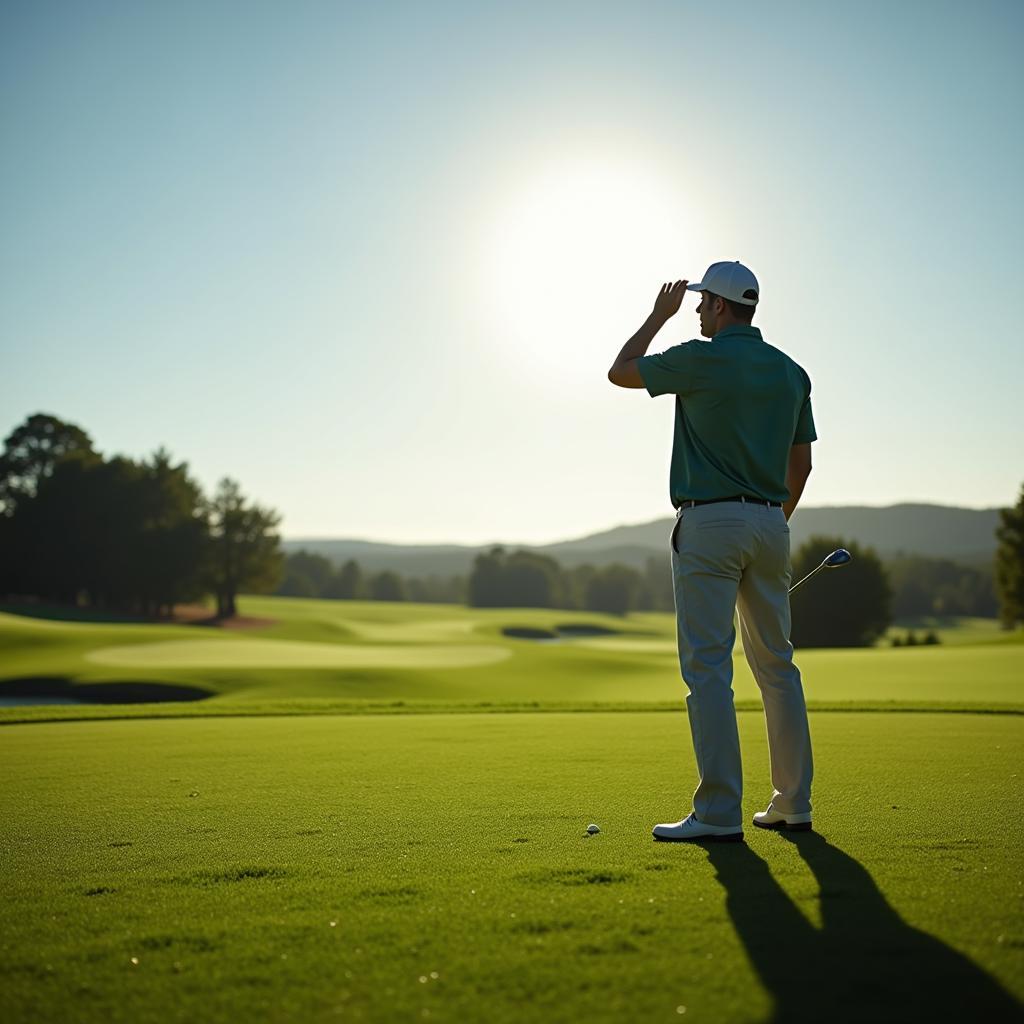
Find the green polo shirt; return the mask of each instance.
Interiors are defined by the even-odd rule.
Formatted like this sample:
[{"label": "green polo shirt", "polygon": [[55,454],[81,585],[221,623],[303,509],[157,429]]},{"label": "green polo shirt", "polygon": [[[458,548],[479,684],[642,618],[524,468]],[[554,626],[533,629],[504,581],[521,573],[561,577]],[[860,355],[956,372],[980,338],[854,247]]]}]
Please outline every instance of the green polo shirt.
[{"label": "green polo shirt", "polygon": [[743,494],[778,502],[789,500],[786,477],[791,446],[817,440],[810,399],[811,383],[805,370],[782,351],[763,341],[759,328],[735,324],[715,334],[711,340],[692,340],[636,360],[641,379],[651,396],[675,395],[675,425],[670,474],[670,498],[675,508],[688,499],[705,500]]}]

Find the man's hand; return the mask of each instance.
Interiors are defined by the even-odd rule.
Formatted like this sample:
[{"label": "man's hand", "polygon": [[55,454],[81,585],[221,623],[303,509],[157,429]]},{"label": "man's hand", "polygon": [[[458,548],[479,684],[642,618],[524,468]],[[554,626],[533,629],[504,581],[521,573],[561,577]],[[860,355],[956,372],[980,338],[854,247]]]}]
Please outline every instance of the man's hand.
[{"label": "man's hand", "polygon": [[663,285],[656,299],[653,312],[665,322],[678,312],[688,284],[687,280],[681,280],[671,284],[667,283]]},{"label": "man's hand", "polygon": [[664,284],[657,298],[654,309],[640,329],[626,342],[608,373],[608,378],[612,383],[625,388],[639,389],[645,386],[639,372],[637,360],[645,354],[649,345],[662,326],[679,310],[688,282],[682,279],[674,284]]}]

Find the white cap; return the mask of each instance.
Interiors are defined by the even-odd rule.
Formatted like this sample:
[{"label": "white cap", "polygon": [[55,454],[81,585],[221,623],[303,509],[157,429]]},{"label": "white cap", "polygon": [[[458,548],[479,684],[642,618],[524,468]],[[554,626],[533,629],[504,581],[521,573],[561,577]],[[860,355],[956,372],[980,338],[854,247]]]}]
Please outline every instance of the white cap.
[{"label": "white cap", "polygon": [[[759,287],[756,277],[748,268],[737,261],[713,263],[706,271],[702,281],[688,284],[686,290],[708,291],[716,295],[744,305],[756,305],[759,297]],[[748,295],[749,291],[753,291],[753,298]]]}]

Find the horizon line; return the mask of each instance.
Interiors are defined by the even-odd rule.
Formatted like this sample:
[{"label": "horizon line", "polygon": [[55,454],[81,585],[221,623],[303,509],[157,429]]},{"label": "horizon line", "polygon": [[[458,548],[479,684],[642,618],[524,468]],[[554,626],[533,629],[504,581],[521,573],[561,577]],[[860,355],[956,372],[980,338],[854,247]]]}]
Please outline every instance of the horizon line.
[{"label": "horizon line", "polygon": [[[497,540],[474,542],[442,541],[393,541],[351,536],[340,536],[336,534],[318,535],[281,536],[281,540],[288,543],[325,541],[352,542],[393,546],[414,546],[468,548],[517,545],[523,547],[541,547],[573,542],[582,538],[578,536],[554,540],[525,542],[521,541]],[[867,505],[863,504],[847,505],[800,505],[796,511],[803,510],[865,509],[878,510],[896,508],[902,506],[918,506],[967,511],[999,511],[1010,506],[991,505],[981,506],[949,505],[928,501],[900,501],[883,505]],[[671,513],[638,522],[620,523],[582,535],[588,537],[618,529],[649,525],[662,519],[672,519]]]}]

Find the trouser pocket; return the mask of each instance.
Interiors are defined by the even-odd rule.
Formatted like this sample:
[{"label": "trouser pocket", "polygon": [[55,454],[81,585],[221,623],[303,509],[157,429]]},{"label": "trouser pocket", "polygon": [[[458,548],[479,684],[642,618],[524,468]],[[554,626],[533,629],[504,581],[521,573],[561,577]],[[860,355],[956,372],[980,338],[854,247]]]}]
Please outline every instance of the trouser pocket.
[{"label": "trouser pocket", "polygon": [[678,532],[682,523],[682,516],[678,516],[672,529],[670,536],[670,545],[674,553],[678,555],[678,550],[676,542]]}]

